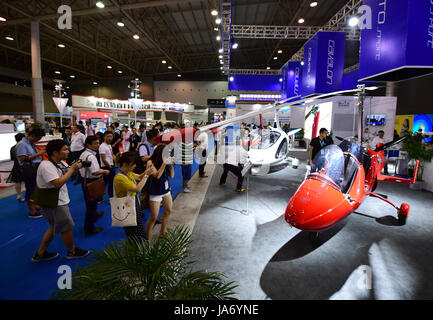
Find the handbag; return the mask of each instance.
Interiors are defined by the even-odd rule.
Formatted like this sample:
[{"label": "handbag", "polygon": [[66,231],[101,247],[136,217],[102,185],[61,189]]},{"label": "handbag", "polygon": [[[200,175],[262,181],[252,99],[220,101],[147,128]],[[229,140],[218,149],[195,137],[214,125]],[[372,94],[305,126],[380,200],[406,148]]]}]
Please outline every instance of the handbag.
[{"label": "handbag", "polygon": [[54,188],[39,188],[37,185],[29,201],[43,208],[56,208],[58,205],[59,197],[59,193],[60,189]]},{"label": "handbag", "polygon": [[118,198],[114,189],[113,196],[110,200],[111,213],[112,221],[112,227],[130,227],[137,226],[137,214],[135,198],[131,195],[128,190],[126,197]]},{"label": "handbag", "polygon": [[[83,183],[86,194],[88,200],[92,202],[98,200],[106,194],[106,188],[105,183],[103,177],[99,178],[96,180],[89,183],[87,183],[87,178],[88,168],[86,168],[85,173],[84,181]],[[91,155],[87,156],[86,160],[87,162],[90,156]]]}]

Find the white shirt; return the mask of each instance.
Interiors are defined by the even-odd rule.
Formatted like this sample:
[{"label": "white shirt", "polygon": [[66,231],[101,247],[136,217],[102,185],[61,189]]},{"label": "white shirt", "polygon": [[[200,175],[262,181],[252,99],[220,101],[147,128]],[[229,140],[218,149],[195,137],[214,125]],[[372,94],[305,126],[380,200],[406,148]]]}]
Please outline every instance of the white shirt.
[{"label": "white shirt", "polygon": [[[56,188],[51,182],[63,176],[63,172],[60,168],[68,168],[68,166],[62,162],[56,165],[59,167],[57,167],[50,161],[44,159],[39,166],[37,172],[37,177],[36,181],[39,188],[44,189]],[[59,191],[59,195],[58,206],[67,205],[70,201],[66,184],[64,184]]]},{"label": "white shirt", "polygon": [[[245,164],[248,162],[249,156],[247,151],[242,147],[238,145],[229,145],[224,148],[224,153],[221,154],[217,157],[224,157],[224,163],[231,164],[229,165],[237,166],[240,164]],[[220,158],[218,158],[218,161],[220,161]]]},{"label": "white shirt", "polygon": [[72,142],[70,148],[72,152],[82,151],[85,147],[85,141],[86,137],[83,133],[79,132],[75,133],[73,133],[72,138]]},{"label": "white shirt", "polygon": [[207,150],[208,146],[208,136],[207,132],[203,132],[198,136],[197,141],[200,142],[199,148],[202,150]]},{"label": "white shirt", "polygon": [[377,144],[380,143],[385,144],[385,143],[384,139],[379,137],[380,136],[376,136],[372,141],[370,145],[371,148],[374,149],[375,149]]},{"label": "white shirt", "polygon": [[112,166],[114,165],[114,162],[112,154],[112,146],[107,144],[105,142],[101,144],[99,148],[99,152],[101,156],[101,165],[104,166],[106,165],[102,162],[102,155],[105,155],[105,158],[108,163]]},{"label": "white shirt", "polygon": [[[91,161],[91,167],[89,168],[85,168],[84,166],[80,169],[79,170],[80,174],[83,178],[85,177],[89,179],[96,179],[101,177],[103,175],[99,175],[95,176],[91,174],[94,173],[100,170],[100,166],[97,160],[96,156],[96,152],[86,149],[81,155],[79,159],[83,161]],[[87,170],[87,174],[86,176],[86,172]]]}]

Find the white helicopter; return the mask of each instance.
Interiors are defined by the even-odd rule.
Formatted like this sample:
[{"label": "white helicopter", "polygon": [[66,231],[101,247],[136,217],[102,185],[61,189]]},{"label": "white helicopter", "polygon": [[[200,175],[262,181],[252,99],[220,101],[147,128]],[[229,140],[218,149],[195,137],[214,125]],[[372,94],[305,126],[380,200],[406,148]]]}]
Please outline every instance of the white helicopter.
[{"label": "white helicopter", "polygon": [[[249,157],[252,164],[251,175],[263,175],[279,171],[287,167],[291,160],[293,168],[297,168],[299,164],[299,160],[289,156],[290,151],[293,150],[294,135],[302,129],[293,130],[286,134],[279,126],[278,111],[282,108],[313,102],[317,100],[326,98],[337,95],[350,93],[365,94],[365,90],[376,90],[377,87],[366,87],[363,84],[356,89],[334,92],[316,96],[317,97],[304,97],[299,100],[299,96],[294,97],[274,104],[265,106],[260,110],[251,112],[220,122],[198,128],[200,132],[206,132],[216,128],[223,129],[232,124],[239,123],[246,119],[250,119],[258,116],[262,117],[264,113],[275,111],[275,121],[277,128],[265,129],[261,123],[259,130],[250,132],[249,139],[245,139],[249,142]],[[291,99],[296,101],[289,102]]]}]

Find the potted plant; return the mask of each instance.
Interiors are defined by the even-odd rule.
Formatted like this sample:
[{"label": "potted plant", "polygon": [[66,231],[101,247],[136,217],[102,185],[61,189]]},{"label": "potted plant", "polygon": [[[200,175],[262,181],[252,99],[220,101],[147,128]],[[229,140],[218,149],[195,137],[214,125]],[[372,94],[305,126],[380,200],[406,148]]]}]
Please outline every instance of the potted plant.
[{"label": "potted plant", "polygon": [[233,290],[236,286],[231,282],[227,283],[223,281],[223,274],[216,272],[191,271],[188,267],[192,262],[187,262],[188,254],[187,247],[191,242],[188,228],[180,226],[168,231],[165,236],[160,236],[149,242],[145,240],[126,240],[109,244],[102,251],[92,251],[93,255],[86,258],[89,264],[82,268],[77,268],[72,279],[72,290],[58,290],[54,292],[54,299],[65,300],[209,300],[232,300],[234,294]]},{"label": "potted plant", "polygon": [[415,170],[416,160],[419,160],[419,166],[417,176],[417,180],[415,184],[410,186],[410,188],[418,190],[422,189],[424,184],[422,179],[425,165],[425,162],[430,162],[433,156],[433,150],[426,145],[422,143],[422,138],[418,133],[414,133],[416,134],[410,136],[403,142],[403,146],[402,150],[406,151],[410,160],[409,174],[413,175]]}]

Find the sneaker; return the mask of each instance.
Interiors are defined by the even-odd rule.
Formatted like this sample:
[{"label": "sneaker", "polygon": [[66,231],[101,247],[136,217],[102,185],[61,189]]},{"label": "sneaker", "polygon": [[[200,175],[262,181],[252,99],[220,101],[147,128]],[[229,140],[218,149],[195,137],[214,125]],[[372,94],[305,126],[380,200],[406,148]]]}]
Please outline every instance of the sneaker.
[{"label": "sneaker", "polygon": [[76,247],[74,252],[73,253],[69,252],[66,257],[66,259],[77,259],[82,258],[90,254],[90,251],[88,250],[84,250],[77,247]]},{"label": "sneaker", "polygon": [[32,258],[32,262],[46,261],[51,260],[59,256],[59,254],[57,253],[52,253],[45,251],[42,255],[38,255],[37,251]]},{"label": "sneaker", "polygon": [[189,187],[185,187],[183,190],[184,193],[191,193],[192,192]]},{"label": "sneaker", "polygon": [[201,178],[208,178],[208,176],[204,174],[199,176]]},{"label": "sneaker", "polygon": [[236,192],[240,193],[245,192],[245,189],[236,189]]},{"label": "sneaker", "polygon": [[33,219],[42,218],[43,216],[39,211],[33,215],[29,214],[28,217]]}]

